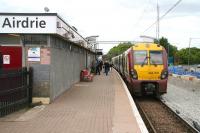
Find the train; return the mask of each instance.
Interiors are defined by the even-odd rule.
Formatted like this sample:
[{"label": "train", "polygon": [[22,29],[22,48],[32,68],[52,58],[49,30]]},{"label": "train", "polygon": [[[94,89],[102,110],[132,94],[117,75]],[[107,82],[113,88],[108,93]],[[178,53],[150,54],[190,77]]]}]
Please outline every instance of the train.
[{"label": "train", "polygon": [[166,51],[164,47],[158,44],[152,43],[146,43],[142,42],[144,43],[137,43],[132,46],[127,50],[121,54],[117,56],[112,58],[112,63],[114,68],[120,73],[122,77],[127,83],[129,90],[132,94],[137,96],[141,96],[149,94],[156,95],[154,96],[159,97],[163,94],[167,93],[168,68],[167,52]]}]

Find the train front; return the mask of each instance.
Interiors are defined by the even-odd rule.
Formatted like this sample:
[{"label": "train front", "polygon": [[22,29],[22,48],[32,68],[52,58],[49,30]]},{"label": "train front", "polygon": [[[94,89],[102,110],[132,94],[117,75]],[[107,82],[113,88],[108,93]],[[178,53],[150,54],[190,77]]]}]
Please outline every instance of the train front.
[{"label": "train front", "polygon": [[167,82],[168,74],[167,55],[165,49],[161,46],[157,44],[147,44],[143,43],[145,44],[136,44],[132,49],[132,56],[130,74],[132,78],[133,93],[137,95],[143,95],[149,93],[155,94],[155,95],[159,96],[167,92]]}]

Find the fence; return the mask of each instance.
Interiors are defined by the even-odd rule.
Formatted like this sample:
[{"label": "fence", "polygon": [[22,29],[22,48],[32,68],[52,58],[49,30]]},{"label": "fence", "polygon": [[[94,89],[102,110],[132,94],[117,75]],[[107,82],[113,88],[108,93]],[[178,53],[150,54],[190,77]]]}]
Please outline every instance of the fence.
[{"label": "fence", "polygon": [[189,75],[194,76],[198,78],[200,78],[200,72],[194,71],[189,71],[185,69],[182,67],[174,66],[170,66],[168,69],[170,74],[171,73],[181,75]]},{"label": "fence", "polygon": [[4,116],[8,114],[16,111],[23,108],[27,107],[32,101],[31,102],[32,96],[32,68],[31,70],[30,68],[28,73],[27,68],[21,68],[23,69],[13,70],[1,70],[0,73],[0,117]]}]

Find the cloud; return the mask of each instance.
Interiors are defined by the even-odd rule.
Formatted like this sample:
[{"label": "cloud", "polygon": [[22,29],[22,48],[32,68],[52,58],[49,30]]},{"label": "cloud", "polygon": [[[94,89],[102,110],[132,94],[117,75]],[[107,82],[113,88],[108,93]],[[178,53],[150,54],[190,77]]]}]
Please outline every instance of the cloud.
[{"label": "cloud", "polygon": [[[142,32],[146,29],[156,20],[156,1],[148,0],[100,0],[58,0],[54,1],[44,0],[36,0],[32,1],[22,0],[0,0],[0,6],[1,4],[0,12],[44,12],[44,7],[48,7],[50,10],[50,12],[57,12],[65,21],[71,25],[75,26],[80,34],[84,37],[95,35],[99,35],[99,40],[133,40],[137,38],[142,34],[155,37],[156,33],[156,29],[155,25],[144,33]],[[189,37],[198,37],[200,32],[199,28],[200,18],[199,19],[200,11],[200,4],[199,0],[190,0],[188,1],[183,1],[174,9],[166,16],[160,22],[160,36],[167,37],[170,42],[175,42],[180,45],[177,47],[187,47]],[[160,16],[164,14],[177,1],[171,0],[163,0],[159,1],[160,9]],[[107,45],[103,45],[99,48],[105,48],[105,52],[113,45],[109,44]]]}]

